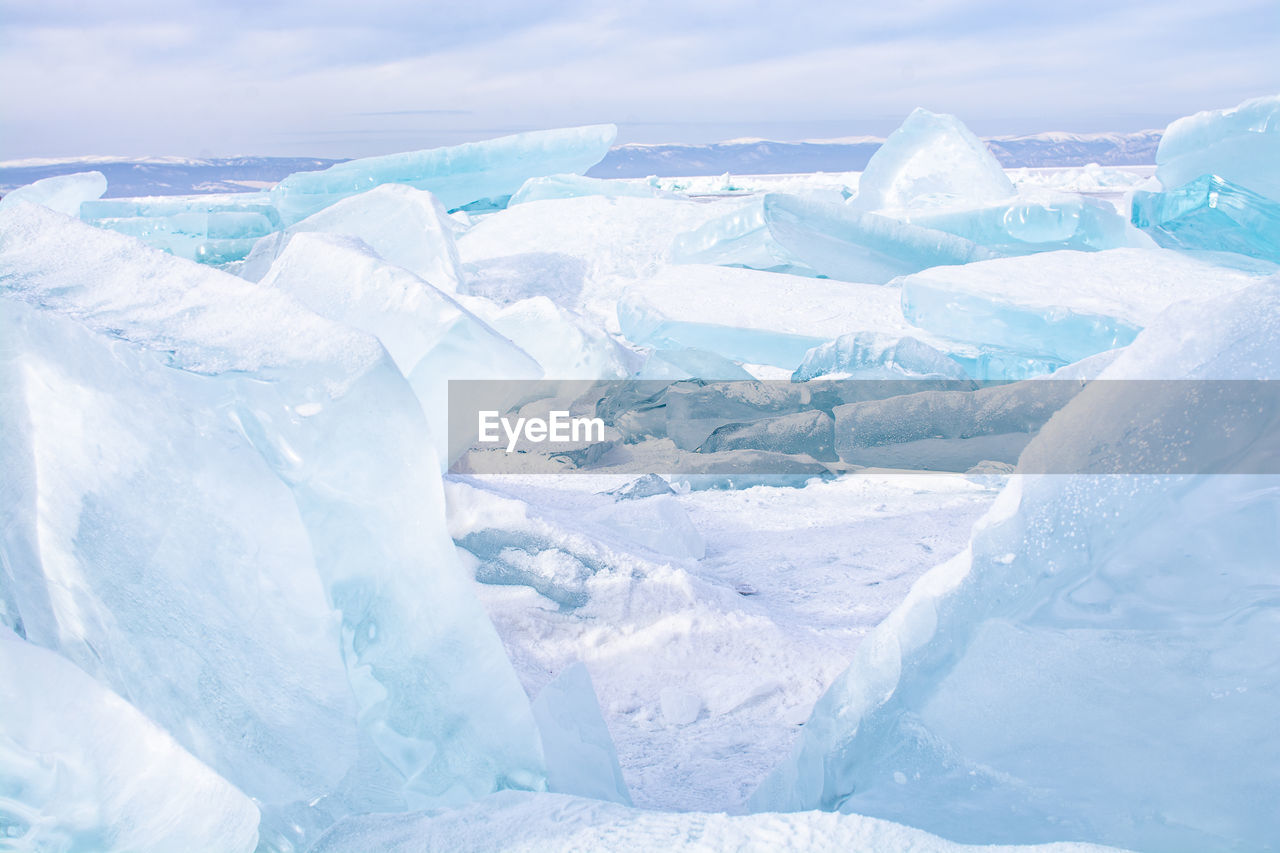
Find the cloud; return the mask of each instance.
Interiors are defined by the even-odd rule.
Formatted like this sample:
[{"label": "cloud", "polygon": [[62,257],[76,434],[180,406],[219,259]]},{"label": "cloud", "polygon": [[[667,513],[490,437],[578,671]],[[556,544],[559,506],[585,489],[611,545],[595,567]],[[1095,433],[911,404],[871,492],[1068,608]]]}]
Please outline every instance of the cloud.
[{"label": "cloud", "polygon": [[1183,0],[1165,2],[1042,4],[996,0],[902,0],[892,3],[808,2],[787,7],[758,0],[631,3],[573,0],[549,9],[521,0],[471,3],[295,0],[274,3],[123,0],[109,4],[51,1],[0,4],[0,80],[0,157],[165,153],[358,155],[461,141],[507,130],[609,120],[622,122],[625,139],[711,141],[709,134],[793,136],[886,132],[916,104],[957,113],[981,132],[1130,129],[1280,89],[1280,65],[1271,58],[1280,25],[1272,0],[1226,0],[1214,6]]}]

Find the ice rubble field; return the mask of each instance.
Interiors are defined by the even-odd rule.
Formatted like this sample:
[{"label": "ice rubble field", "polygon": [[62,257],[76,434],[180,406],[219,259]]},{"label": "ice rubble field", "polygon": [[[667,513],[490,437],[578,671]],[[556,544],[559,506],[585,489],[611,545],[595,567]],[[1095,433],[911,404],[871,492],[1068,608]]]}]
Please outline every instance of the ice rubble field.
[{"label": "ice rubble field", "polygon": [[[100,173],[48,178],[0,198],[0,850],[26,851],[724,849],[938,850],[1000,849],[1273,850],[1280,836],[1279,478],[1273,475],[1013,476],[1052,456],[1106,466],[1128,447],[1184,434],[1197,464],[1273,471],[1279,411],[1197,412],[1170,395],[1137,417],[1109,379],[1280,379],[1280,96],[1180,119],[1163,134],[1155,169],[1005,170],[956,118],[916,110],[859,173],[618,181],[581,177],[611,146],[612,126],[570,129],[338,164],[255,193],[108,200]],[[565,476],[459,474],[445,428],[448,379],[741,379],[1067,380],[1056,414],[994,460],[990,420],[1028,419],[1019,385],[930,397],[926,432],[919,397],[853,402],[819,414],[746,406],[727,386],[686,383],[663,399],[689,417],[660,436],[645,422],[599,449],[626,463]],[[790,484],[635,473],[658,447],[706,457],[790,460]],[[870,416],[897,418],[899,451],[927,439],[956,474],[880,469],[858,431]]]}]

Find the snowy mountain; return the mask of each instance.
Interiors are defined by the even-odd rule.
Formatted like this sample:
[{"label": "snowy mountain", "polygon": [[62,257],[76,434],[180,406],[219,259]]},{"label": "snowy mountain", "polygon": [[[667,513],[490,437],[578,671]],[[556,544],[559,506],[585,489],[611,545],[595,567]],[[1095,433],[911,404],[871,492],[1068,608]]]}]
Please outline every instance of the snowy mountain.
[{"label": "snowy mountain", "polygon": [[[783,142],[764,140],[740,140],[711,144],[625,144],[617,147],[587,174],[594,177],[629,178],[656,175],[662,177],[720,174],[779,174],[823,171],[830,172],[862,170],[884,140],[872,136],[842,139]],[[1154,164],[1161,131],[1081,134],[1050,132],[1023,136],[992,137],[984,140],[1004,167],[1065,167],[1097,163],[1105,166]]]},{"label": "snowy mountain", "polygon": [[240,192],[272,185],[295,171],[323,169],[340,161],[327,159],[278,157],[240,157],[207,159],[171,157],[126,158],[106,156],[88,156],[71,158],[13,160],[0,162],[0,193],[44,178],[89,170],[101,171],[109,181],[106,197],[131,197],[151,195],[173,195],[212,192]]}]

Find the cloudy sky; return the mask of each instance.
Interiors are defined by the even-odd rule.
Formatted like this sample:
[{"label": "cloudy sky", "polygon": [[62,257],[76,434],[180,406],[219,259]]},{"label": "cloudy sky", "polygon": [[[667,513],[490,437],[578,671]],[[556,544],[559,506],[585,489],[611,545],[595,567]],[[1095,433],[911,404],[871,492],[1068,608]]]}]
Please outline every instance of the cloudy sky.
[{"label": "cloudy sky", "polygon": [[457,142],[526,129],[606,121],[619,122],[622,141],[714,141],[745,136],[794,139],[886,134],[916,105],[957,114],[980,134],[1161,128],[1175,116],[1280,91],[1280,4],[1273,0],[1059,0],[896,0],[780,3],[755,0],[635,0],[629,3],[573,0],[541,5],[531,0],[280,0],[112,0],[0,0],[0,159],[88,154],[357,156]]}]

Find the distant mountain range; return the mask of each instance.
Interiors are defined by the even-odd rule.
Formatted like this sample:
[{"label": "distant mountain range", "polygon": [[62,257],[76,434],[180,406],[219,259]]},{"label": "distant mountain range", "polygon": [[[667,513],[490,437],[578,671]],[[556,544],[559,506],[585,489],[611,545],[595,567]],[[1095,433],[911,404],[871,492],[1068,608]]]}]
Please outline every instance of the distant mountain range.
[{"label": "distant mountain range", "polygon": [[[873,136],[847,139],[782,142],[763,140],[741,140],[712,144],[629,144],[615,147],[604,160],[588,172],[588,176],[614,178],[670,177],[724,174],[770,174],[861,171],[884,140]],[[1162,132],[1153,130],[1134,133],[1077,134],[1054,132],[1022,136],[995,137],[984,140],[1004,167],[1068,167],[1097,163],[1105,166],[1152,165]]]},{"label": "distant mountain range", "polygon": [[[786,142],[753,139],[709,144],[627,144],[616,147],[587,174],[596,177],[616,178],[671,177],[724,174],[774,174],[861,171],[884,140],[870,136],[845,139]],[[271,185],[292,172],[318,170],[343,161],[314,158],[250,157],[199,159],[170,157],[148,158],[80,157],[0,162],[0,194],[44,177],[90,170],[101,171],[108,179],[107,197],[246,191]],[[1104,166],[1153,165],[1161,131],[1144,131],[1135,133],[1074,134],[1053,132],[1022,136],[992,137],[985,141],[1005,167],[1066,167],[1097,163]]]}]

